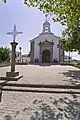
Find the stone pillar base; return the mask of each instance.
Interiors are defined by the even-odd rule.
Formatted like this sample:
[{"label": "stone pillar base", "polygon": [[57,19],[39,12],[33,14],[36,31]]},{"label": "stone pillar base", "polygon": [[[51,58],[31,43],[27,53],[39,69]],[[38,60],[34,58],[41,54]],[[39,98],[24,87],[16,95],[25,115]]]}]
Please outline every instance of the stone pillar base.
[{"label": "stone pillar base", "polygon": [[19,72],[6,72],[6,77],[14,77],[19,76]]},{"label": "stone pillar base", "polygon": [[6,72],[6,76],[4,77],[0,77],[0,81],[1,80],[14,81],[16,81],[23,77],[24,76],[20,76],[19,73],[20,72]]}]

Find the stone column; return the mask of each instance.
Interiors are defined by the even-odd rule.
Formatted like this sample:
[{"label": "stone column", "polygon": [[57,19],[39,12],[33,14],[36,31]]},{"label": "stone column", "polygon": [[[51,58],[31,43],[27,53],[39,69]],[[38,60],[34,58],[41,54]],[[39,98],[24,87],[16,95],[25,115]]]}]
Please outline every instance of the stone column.
[{"label": "stone column", "polygon": [[2,95],[2,86],[0,84],[0,101],[1,103]]},{"label": "stone column", "polygon": [[15,60],[16,54],[16,47],[18,44],[18,43],[14,41],[10,43],[12,47],[12,51],[11,64],[11,72],[6,72],[6,78],[7,76],[9,80],[9,77],[14,77],[19,76],[19,72],[16,72],[15,70],[16,58]]},{"label": "stone column", "polygon": [[21,63],[21,50],[22,48],[20,46],[19,50],[20,48],[20,58],[19,62]]},{"label": "stone column", "polygon": [[14,41],[14,42],[9,43],[12,45],[12,56],[11,60],[12,58],[11,63],[11,72],[15,72],[15,68],[16,60],[15,61],[16,53],[16,47],[18,44],[18,43]]}]

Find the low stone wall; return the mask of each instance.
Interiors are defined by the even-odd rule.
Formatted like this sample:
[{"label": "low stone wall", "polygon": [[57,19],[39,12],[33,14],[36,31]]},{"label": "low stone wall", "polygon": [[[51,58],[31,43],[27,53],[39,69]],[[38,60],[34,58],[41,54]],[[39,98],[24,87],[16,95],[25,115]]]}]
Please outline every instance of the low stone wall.
[{"label": "low stone wall", "polygon": [[0,63],[0,67],[4,67],[9,66],[12,64],[10,63]]},{"label": "low stone wall", "polygon": [[16,63],[16,65],[28,65],[28,63],[22,62],[20,63]]},{"label": "low stone wall", "polygon": [[64,65],[63,66],[65,65],[68,66],[72,66],[72,64],[70,63],[60,63],[60,65]]},{"label": "low stone wall", "polygon": [[[4,67],[9,66],[12,64],[10,63],[0,63],[0,67]],[[16,63],[16,65],[27,65],[29,64],[24,62],[22,63]]]}]

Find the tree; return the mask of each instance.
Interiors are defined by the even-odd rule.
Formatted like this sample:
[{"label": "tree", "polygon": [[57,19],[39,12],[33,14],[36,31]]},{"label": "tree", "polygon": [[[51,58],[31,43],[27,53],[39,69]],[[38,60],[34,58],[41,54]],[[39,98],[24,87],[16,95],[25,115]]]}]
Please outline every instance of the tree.
[{"label": "tree", "polygon": [[70,54],[73,50],[73,46],[72,41],[67,40],[63,39],[61,41],[61,45],[64,51],[69,52],[69,64],[70,62],[71,57]]},{"label": "tree", "polygon": [[6,48],[0,47],[0,62],[10,62],[10,52],[9,48]]}]

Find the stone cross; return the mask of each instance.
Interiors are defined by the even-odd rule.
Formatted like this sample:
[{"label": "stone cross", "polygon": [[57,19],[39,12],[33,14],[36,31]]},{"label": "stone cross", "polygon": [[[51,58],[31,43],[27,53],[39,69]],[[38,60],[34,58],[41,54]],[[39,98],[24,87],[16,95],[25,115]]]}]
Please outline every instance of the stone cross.
[{"label": "stone cross", "polygon": [[13,41],[15,41],[16,37],[18,34],[22,34],[22,32],[18,32],[16,29],[16,25],[14,25],[14,30],[13,28],[12,32],[9,32],[6,34],[14,36],[13,37]]},{"label": "stone cross", "polygon": [[22,34],[22,32],[17,32],[16,27],[16,25],[14,25],[14,28],[12,32],[9,32],[6,34],[14,36],[13,37],[13,42],[10,43],[12,47],[12,53],[11,64],[11,73],[8,73],[7,71],[7,76],[10,76],[8,75],[13,73],[12,72],[15,72],[15,66],[16,62],[15,58],[16,52],[16,47],[18,44],[19,43],[15,42],[16,37],[18,34]]}]

